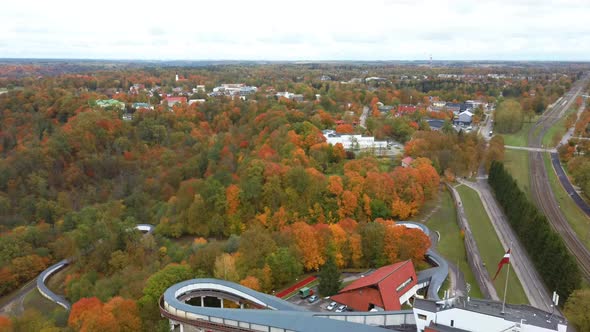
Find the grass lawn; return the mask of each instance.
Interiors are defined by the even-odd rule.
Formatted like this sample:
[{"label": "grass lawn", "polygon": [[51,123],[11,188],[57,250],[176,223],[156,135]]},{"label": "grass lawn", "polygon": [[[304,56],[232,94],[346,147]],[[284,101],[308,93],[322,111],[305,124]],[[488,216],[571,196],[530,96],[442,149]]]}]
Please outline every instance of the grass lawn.
[{"label": "grass lawn", "polygon": [[[456,211],[450,194],[446,189],[440,192],[442,201],[440,209],[435,213],[431,217],[427,222],[427,224],[431,231],[438,231],[441,237],[437,247],[438,252],[442,255],[449,261],[458,266],[464,276],[467,283],[471,284],[471,290],[470,295],[477,298],[482,298],[481,292],[473,274],[467,262],[464,242],[461,236],[459,227],[456,218]],[[440,291],[443,292],[448,286],[446,280]]]},{"label": "grass lawn", "polygon": [[567,116],[576,111],[576,109],[572,108],[566,112],[562,118],[551,127],[547,131],[543,137],[542,142],[543,146],[548,147],[552,147],[556,145],[552,142],[555,135],[559,135],[560,140],[566,132],[565,123]]},{"label": "grass lawn", "polygon": [[34,309],[47,316],[51,314],[54,310],[58,310],[65,311],[62,307],[43,297],[39,291],[35,288],[25,296],[23,303],[25,310],[30,309]]},{"label": "grass lawn", "polygon": [[505,149],[504,165],[511,175],[516,179],[520,189],[524,191],[528,199],[532,199],[530,186],[529,167],[529,152],[522,150],[515,150]]},{"label": "grass lawn", "polygon": [[[468,187],[462,185],[457,188],[463,202],[468,221],[484,263],[490,276],[493,277],[496,272],[498,264],[505,252],[489,218],[476,192]],[[508,283],[507,302],[516,304],[529,303],[520,282],[512,270]],[[505,268],[498,276],[494,283],[496,289],[499,297],[502,298],[503,294],[506,275]]]},{"label": "grass lawn", "polygon": [[520,130],[515,133],[511,134],[501,134],[504,140],[504,145],[519,146],[528,146],[528,135],[529,131],[535,120],[536,119],[532,119],[531,122],[525,122]]},{"label": "grass lawn", "polygon": [[545,165],[552,190],[560,206],[560,209],[575,232],[580,240],[584,243],[586,247],[590,249],[590,220],[569,196],[561,184],[552,166],[549,154],[545,152],[544,157]]}]

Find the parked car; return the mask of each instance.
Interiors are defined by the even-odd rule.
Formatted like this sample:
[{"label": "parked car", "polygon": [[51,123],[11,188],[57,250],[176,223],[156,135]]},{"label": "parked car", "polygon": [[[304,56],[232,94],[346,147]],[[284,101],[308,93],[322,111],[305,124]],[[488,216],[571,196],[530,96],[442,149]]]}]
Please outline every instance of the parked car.
[{"label": "parked car", "polygon": [[346,305],[341,305],[334,311],[338,313],[346,311],[347,307]]},{"label": "parked car", "polygon": [[319,299],[317,295],[313,295],[309,297],[308,300],[309,303],[312,303],[318,300]]},{"label": "parked car", "polygon": [[337,305],[337,303],[336,302],[332,302],[325,308],[330,311],[334,310],[334,309]]}]

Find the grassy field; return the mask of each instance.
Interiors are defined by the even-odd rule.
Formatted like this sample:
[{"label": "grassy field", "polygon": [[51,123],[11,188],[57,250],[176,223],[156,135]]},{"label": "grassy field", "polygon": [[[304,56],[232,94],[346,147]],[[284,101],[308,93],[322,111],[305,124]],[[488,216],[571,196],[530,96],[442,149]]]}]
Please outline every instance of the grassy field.
[{"label": "grassy field", "polygon": [[36,310],[43,314],[47,315],[51,314],[55,310],[64,310],[62,307],[43,297],[39,291],[35,288],[25,296],[23,303],[25,310],[32,309]]},{"label": "grassy field", "polygon": [[[458,266],[458,267],[464,275],[465,279],[471,286],[471,290],[470,295],[474,297],[481,298],[481,292],[473,274],[467,262],[466,256],[466,252],[464,244],[456,218],[456,211],[450,194],[446,189],[439,194],[442,196],[441,208],[435,213],[431,217],[427,222],[428,227],[433,231],[438,231],[441,237],[437,247],[438,252],[442,255],[449,261]],[[441,292],[444,292],[446,283],[441,288]]]},{"label": "grassy field", "polygon": [[584,243],[586,247],[590,249],[590,220],[569,196],[561,184],[552,166],[549,154],[545,152],[544,157],[545,165],[552,190],[560,206],[560,209],[577,235],[580,240]]},{"label": "grassy field", "polygon": [[504,139],[504,144],[514,146],[528,146],[528,134],[531,127],[535,120],[536,119],[532,119],[531,122],[525,122],[522,127],[518,132],[511,134],[500,134]]},{"label": "grassy field", "polygon": [[[459,186],[457,189],[461,197],[468,220],[483,261],[489,273],[492,278],[496,272],[498,263],[503,256],[505,252],[489,218],[476,192],[465,186]],[[529,303],[520,282],[512,270],[508,283],[507,302],[516,304],[525,303]],[[503,298],[503,293],[506,275],[506,270],[503,270],[498,276],[494,283],[496,289],[499,297]]]},{"label": "grassy field", "polygon": [[512,150],[506,149],[505,152],[504,165],[511,175],[516,179],[519,186],[525,193],[530,200],[532,198],[530,186],[529,167],[529,152],[522,150]]},{"label": "grassy field", "polygon": [[556,144],[553,144],[553,139],[555,135],[559,135],[560,140],[566,132],[565,123],[567,116],[576,111],[573,107],[572,109],[568,110],[562,118],[551,127],[547,131],[543,137],[542,142],[543,146],[548,147],[552,147]]}]

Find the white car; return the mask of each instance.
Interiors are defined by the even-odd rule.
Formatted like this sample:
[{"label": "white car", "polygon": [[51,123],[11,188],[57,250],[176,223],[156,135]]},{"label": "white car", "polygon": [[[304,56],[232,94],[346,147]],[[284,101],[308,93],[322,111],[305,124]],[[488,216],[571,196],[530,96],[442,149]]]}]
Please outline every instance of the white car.
[{"label": "white car", "polygon": [[335,302],[331,302],[326,308],[327,310],[332,311],[337,305],[337,303]]},{"label": "white car", "polygon": [[347,307],[346,305],[341,305],[334,311],[338,313],[346,311]]}]

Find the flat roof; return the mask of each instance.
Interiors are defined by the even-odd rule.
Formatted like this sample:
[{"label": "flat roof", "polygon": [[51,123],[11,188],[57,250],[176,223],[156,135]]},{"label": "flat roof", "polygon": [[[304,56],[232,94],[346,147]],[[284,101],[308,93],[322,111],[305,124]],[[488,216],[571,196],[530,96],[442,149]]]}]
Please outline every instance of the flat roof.
[{"label": "flat roof", "polygon": [[475,312],[490,316],[494,316],[509,321],[531,325],[547,329],[558,330],[558,324],[567,325],[566,320],[557,313],[552,314],[537,308],[527,305],[506,304],[504,312],[502,314],[502,302],[482,299],[471,299],[468,301],[463,297],[458,297],[443,301],[437,301],[416,299],[413,307],[432,312],[438,312],[453,309],[453,308]]}]

